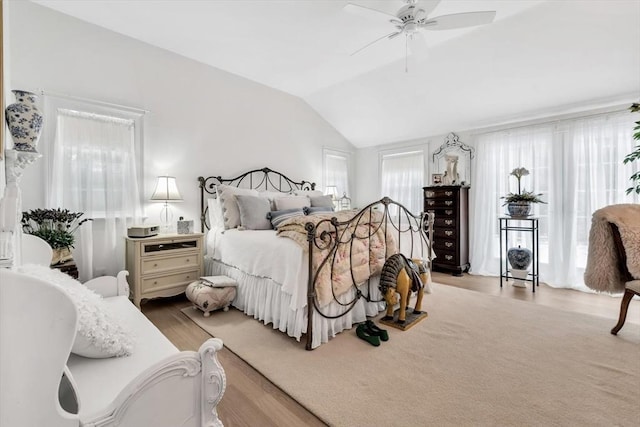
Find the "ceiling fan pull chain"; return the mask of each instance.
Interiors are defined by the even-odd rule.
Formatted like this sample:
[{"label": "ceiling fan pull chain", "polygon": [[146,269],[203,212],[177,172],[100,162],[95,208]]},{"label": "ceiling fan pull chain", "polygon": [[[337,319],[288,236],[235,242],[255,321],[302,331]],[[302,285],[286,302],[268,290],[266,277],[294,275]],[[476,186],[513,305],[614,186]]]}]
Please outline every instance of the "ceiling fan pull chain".
[{"label": "ceiling fan pull chain", "polygon": [[405,36],[405,73],[408,73],[408,36]]}]

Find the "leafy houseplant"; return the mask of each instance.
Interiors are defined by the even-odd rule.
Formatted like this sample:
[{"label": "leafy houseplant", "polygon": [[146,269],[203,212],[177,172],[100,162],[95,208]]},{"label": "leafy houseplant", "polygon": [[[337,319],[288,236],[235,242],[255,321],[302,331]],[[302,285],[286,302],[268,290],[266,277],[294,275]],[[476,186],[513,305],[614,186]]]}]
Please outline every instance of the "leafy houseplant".
[{"label": "leafy houseplant", "polygon": [[83,214],[80,212],[71,212],[67,209],[58,209],[36,209],[28,211],[22,213],[22,223],[23,232],[37,236],[43,239],[51,246],[54,251],[54,260],[53,264],[71,259],[70,249],[74,247],[73,245],[75,241],[74,232],[84,223],[92,220],[87,218],[80,220]]},{"label": "leafy houseplant", "polygon": [[[630,180],[633,185],[626,190],[626,194],[630,194],[635,191],[636,194],[640,194],[640,172],[636,172],[630,176]],[[640,160],[640,143],[639,143],[631,153],[624,158],[623,163],[625,164]],[[633,140],[640,141],[640,121],[636,121],[634,131]],[[629,109],[632,112],[640,112],[640,104],[634,102]]]},{"label": "leafy houseplant", "polygon": [[532,203],[546,203],[540,197],[542,193],[535,193],[521,189],[521,180],[523,176],[529,175],[529,171],[525,167],[520,167],[515,169],[509,174],[515,176],[518,182],[518,193],[509,193],[505,196],[501,198],[505,200],[504,207],[506,204],[510,216],[527,216],[530,212]]}]

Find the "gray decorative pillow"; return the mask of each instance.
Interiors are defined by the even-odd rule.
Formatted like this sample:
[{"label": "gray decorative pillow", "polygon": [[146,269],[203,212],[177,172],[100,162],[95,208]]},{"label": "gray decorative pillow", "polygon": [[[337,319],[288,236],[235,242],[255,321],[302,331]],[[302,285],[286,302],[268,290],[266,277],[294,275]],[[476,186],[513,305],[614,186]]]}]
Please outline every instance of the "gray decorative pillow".
[{"label": "gray decorative pillow", "polygon": [[236,198],[239,210],[240,218],[240,225],[246,229],[253,230],[267,230],[272,228],[271,223],[267,217],[267,215],[270,211],[270,203],[267,198],[258,196],[236,195]]},{"label": "gray decorative pillow", "polygon": [[304,196],[284,196],[286,197],[276,198],[275,201],[276,210],[301,209],[311,206],[309,197]]},{"label": "gray decorative pillow", "polygon": [[330,207],[333,211],[334,205],[334,203],[331,196],[329,195],[322,195],[324,196],[320,196],[310,197],[311,205],[311,207]]},{"label": "gray decorative pillow", "polygon": [[240,224],[240,215],[236,197],[236,195],[245,195],[258,196],[258,190],[246,189],[221,184],[216,186],[217,196],[219,198],[222,210],[224,225],[225,229],[230,229],[238,227]]},{"label": "gray decorative pillow", "polygon": [[313,214],[315,213],[319,213],[334,212],[334,208],[332,207],[305,207],[303,210],[306,216],[307,215]]},{"label": "gray decorative pillow", "polygon": [[268,217],[274,229],[276,229],[281,223],[290,218],[301,215],[304,215],[303,209],[285,209],[287,210],[273,211],[268,214]]}]

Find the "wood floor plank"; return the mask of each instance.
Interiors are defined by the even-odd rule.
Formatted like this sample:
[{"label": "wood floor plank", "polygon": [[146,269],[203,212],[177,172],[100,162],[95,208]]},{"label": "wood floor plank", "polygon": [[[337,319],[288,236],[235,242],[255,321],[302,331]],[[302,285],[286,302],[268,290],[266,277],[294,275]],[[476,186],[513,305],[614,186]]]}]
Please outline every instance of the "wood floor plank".
[{"label": "wood floor plank", "polygon": [[[323,422],[228,349],[224,348],[218,355],[227,375],[227,389],[218,408],[219,417],[227,427],[262,426],[278,427],[283,426],[325,426]],[[501,289],[497,277],[463,275],[463,277],[455,277],[448,274],[434,272],[432,276],[435,282],[458,287],[500,297],[516,299],[544,305],[564,310],[590,314],[611,319],[611,327],[615,325],[619,312],[621,299],[602,294],[594,294],[565,289],[555,289],[541,283],[535,294],[531,292],[530,286],[526,289],[514,287],[506,282]],[[180,310],[192,304],[182,295],[177,297],[152,300],[142,304],[142,311],[179,350],[196,350],[211,336],[186,317]],[[640,324],[640,302],[631,301],[626,322]]]}]

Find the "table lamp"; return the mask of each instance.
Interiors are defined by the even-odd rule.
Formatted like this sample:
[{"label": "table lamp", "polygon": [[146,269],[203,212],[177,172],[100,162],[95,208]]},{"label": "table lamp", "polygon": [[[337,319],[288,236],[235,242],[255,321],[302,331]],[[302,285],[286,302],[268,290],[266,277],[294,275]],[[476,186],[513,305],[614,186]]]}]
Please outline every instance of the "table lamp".
[{"label": "table lamp", "polygon": [[182,201],[182,198],[177,187],[176,178],[171,176],[159,176],[157,179],[156,187],[150,199],[154,201],[164,201],[164,206],[161,212],[161,218],[165,231],[169,230],[169,224],[173,217],[170,211],[169,204],[170,201]]}]

